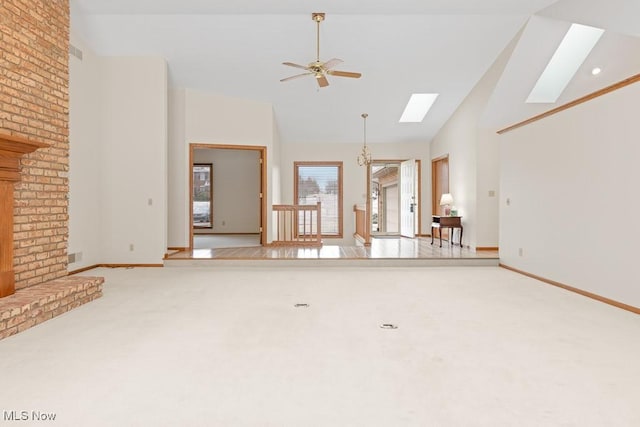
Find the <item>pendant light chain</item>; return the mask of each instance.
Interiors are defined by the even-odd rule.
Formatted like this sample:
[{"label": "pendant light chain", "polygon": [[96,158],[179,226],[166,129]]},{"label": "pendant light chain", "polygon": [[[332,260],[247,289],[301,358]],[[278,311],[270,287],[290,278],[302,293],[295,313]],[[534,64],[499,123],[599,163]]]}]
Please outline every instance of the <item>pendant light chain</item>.
[{"label": "pendant light chain", "polygon": [[364,133],[363,146],[362,151],[358,157],[357,161],[359,166],[369,165],[372,161],[371,154],[367,146],[366,139],[366,120],[368,116],[367,112],[360,115],[363,119],[363,127]]}]

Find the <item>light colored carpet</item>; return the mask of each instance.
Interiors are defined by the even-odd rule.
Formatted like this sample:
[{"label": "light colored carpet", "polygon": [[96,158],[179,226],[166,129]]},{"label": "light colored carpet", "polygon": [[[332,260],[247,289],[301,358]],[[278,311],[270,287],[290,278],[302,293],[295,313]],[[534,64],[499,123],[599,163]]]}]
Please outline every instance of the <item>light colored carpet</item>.
[{"label": "light colored carpet", "polygon": [[[0,410],[55,412],[57,426],[562,426],[640,426],[640,317],[507,271],[491,267],[424,268],[253,268],[166,268],[98,269],[85,274],[106,276],[104,297],[16,336],[0,341]],[[397,330],[380,329],[382,323],[398,324]],[[295,303],[309,303],[309,308],[294,308]]]}]

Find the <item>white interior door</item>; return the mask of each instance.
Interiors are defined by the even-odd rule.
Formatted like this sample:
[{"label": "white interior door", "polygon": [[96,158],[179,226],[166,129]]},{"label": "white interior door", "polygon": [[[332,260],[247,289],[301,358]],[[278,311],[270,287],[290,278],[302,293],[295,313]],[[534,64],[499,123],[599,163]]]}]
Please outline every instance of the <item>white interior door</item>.
[{"label": "white interior door", "polygon": [[401,163],[400,168],[400,218],[401,222],[400,233],[403,236],[412,238],[415,237],[415,217],[416,200],[415,196],[416,168],[416,161],[412,159]]}]

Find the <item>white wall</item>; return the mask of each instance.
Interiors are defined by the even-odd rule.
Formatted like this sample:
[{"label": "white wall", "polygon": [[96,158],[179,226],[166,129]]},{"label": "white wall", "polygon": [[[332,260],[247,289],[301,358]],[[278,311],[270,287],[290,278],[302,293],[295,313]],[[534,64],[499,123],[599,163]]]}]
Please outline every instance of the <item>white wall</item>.
[{"label": "white wall", "polygon": [[168,247],[188,247],[189,237],[189,211],[188,207],[189,201],[189,177],[184,165],[189,165],[188,151],[185,147],[185,106],[186,90],[179,88],[171,88],[168,92],[168,112],[169,116],[168,131],[168,225],[167,235],[168,239]]},{"label": "white wall", "polygon": [[235,145],[259,145],[264,146],[271,145],[273,136],[273,114],[271,104],[250,100],[236,98],[186,89],[185,120],[185,137],[189,142],[200,143],[211,143]]},{"label": "white wall", "polygon": [[[640,180],[640,146],[638,139],[640,124],[637,113],[640,84],[632,85],[501,136],[501,154],[500,255],[502,263],[533,274],[640,308],[640,285],[636,265],[638,238],[640,234],[640,199],[635,188]],[[518,255],[518,248],[523,248],[523,256]]]},{"label": "white wall", "polygon": [[281,171],[282,145],[280,139],[278,126],[274,116],[273,121],[273,148],[269,156],[269,163],[271,174],[269,178],[271,181],[271,195],[272,204],[281,204],[282,197],[281,190]]},{"label": "white wall", "polygon": [[[167,186],[167,68],[163,58],[123,58],[105,58],[102,64],[104,92],[103,143],[100,150],[103,163],[102,181],[104,190],[102,204],[104,212],[103,230],[104,250],[104,263],[160,263],[166,250]],[[129,249],[133,243],[134,251]]]},{"label": "white wall", "polygon": [[167,199],[167,70],[164,59],[135,57],[121,58],[96,56],[75,37],[72,42],[83,49],[83,62],[73,58],[70,73],[70,136],[71,157],[70,176],[69,253],[83,252],[82,262],[71,264],[70,270],[100,263],[129,263],[160,264],[166,249]]},{"label": "white wall", "polygon": [[[506,48],[431,142],[431,154],[433,159],[449,154],[449,188],[454,200],[454,204],[462,218],[464,229],[464,244],[473,247],[497,247],[499,230],[498,223],[499,167],[499,155],[497,138],[493,134],[494,130],[480,129],[479,124],[491,95],[501,75],[516,44],[517,36]],[[495,196],[489,196],[489,191],[495,191]]]},{"label": "white wall", "polygon": [[476,242],[478,247],[489,247],[494,248],[499,246],[499,227],[500,163],[500,152],[499,137],[493,129],[478,129],[478,136],[476,153],[477,175],[476,188],[477,192],[476,205],[476,225]]},{"label": "white wall", "polygon": [[[355,220],[353,209],[354,204],[362,205],[366,203],[366,168],[358,166],[357,158],[362,148],[362,144],[338,144],[334,143],[318,144],[302,144],[289,143],[282,144],[281,165],[282,195],[282,203],[287,204],[294,203],[293,189],[294,185],[294,172],[293,165],[295,161],[343,161],[343,239],[325,238],[323,244],[334,245],[354,245]],[[429,143],[387,143],[369,144],[374,159],[389,160],[401,160],[414,159],[421,160],[422,167],[421,198],[422,233],[426,234],[430,233],[431,213],[431,181]]]},{"label": "white wall", "polygon": [[475,125],[477,118],[480,99],[474,97],[472,92],[432,142],[431,149],[432,159],[448,154],[449,170],[449,191],[452,195],[454,202],[453,204],[462,218],[464,229],[464,236],[463,243],[472,247],[477,247],[477,215],[476,208],[477,186],[477,168],[476,161],[477,139],[477,129]]},{"label": "white wall", "polygon": [[[181,151],[180,155],[170,157],[171,182],[169,192],[169,202],[173,209],[181,209],[181,212],[173,211],[169,224],[170,247],[189,247],[188,235],[189,227],[188,209],[189,175],[188,156],[190,143],[225,145],[245,145],[267,148],[267,210],[271,211],[274,176],[274,166],[278,165],[271,159],[272,153],[277,153],[272,104],[241,99],[187,89],[176,89],[171,92],[170,140],[169,144],[171,153]],[[267,241],[271,240],[271,227],[267,227]]]},{"label": "white wall", "polygon": [[209,163],[213,165],[213,175],[212,179],[213,187],[213,228],[204,229],[198,228],[194,229],[194,234],[205,233],[259,233],[260,224],[261,206],[259,195],[261,189],[260,182],[260,152],[250,150],[217,149],[195,149],[194,154],[194,163]]},{"label": "white wall", "polygon": [[[280,140],[280,136],[277,122],[274,114],[273,121],[273,148],[268,161],[268,169],[270,173],[268,176],[271,191],[268,196],[271,201],[271,207],[275,204],[282,204],[282,180],[281,173],[282,151],[282,144]],[[277,227],[277,218],[270,212],[268,212],[266,221],[268,225],[270,235]],[[269,215],[271,215],[271,222],[269,219]]]},{"label": "white wall", "polygon": [[83,60],[70,55],[69,72],[70,76],[69,95],[69,138],[70,144],[69,163],[69,229],[68,254],[81,254],[81,259],[68,265],[70,271],[97,264],[102,262],[102,251],[101,228],[102,219],[101,198],[102,191],[101,180],[103,165],[98,149],[103,144],[102,133],[102,97],[100,60],[80,39],[72,35],[71,43],[83,51]]}]

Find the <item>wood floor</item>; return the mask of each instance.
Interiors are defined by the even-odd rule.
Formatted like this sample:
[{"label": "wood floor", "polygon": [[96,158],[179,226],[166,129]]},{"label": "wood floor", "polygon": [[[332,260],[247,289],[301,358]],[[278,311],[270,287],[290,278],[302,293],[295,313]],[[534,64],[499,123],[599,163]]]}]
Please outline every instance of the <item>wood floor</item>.
[{"label": "wood floor", "polygon": [[498,251],[481,251],[477,252],[465,247],[454,246],[444,241],[441,248],[437,240],[431,245],[431,238],[389,238],[373,239],[371,247],[355,246],[341,246],[326,244],[319,248],[279,247],[266,246],[204,249],[195,249],[171,253],[165,259],[165,265],[180,265],[189,260],[189,265],[201,265],[203,261],[277,260],[284,261],[320,260],[363,261],[383,263],[387,265],[404,265],[408,262],[422,261],[421,264],[440,265],[498,265]]}]

